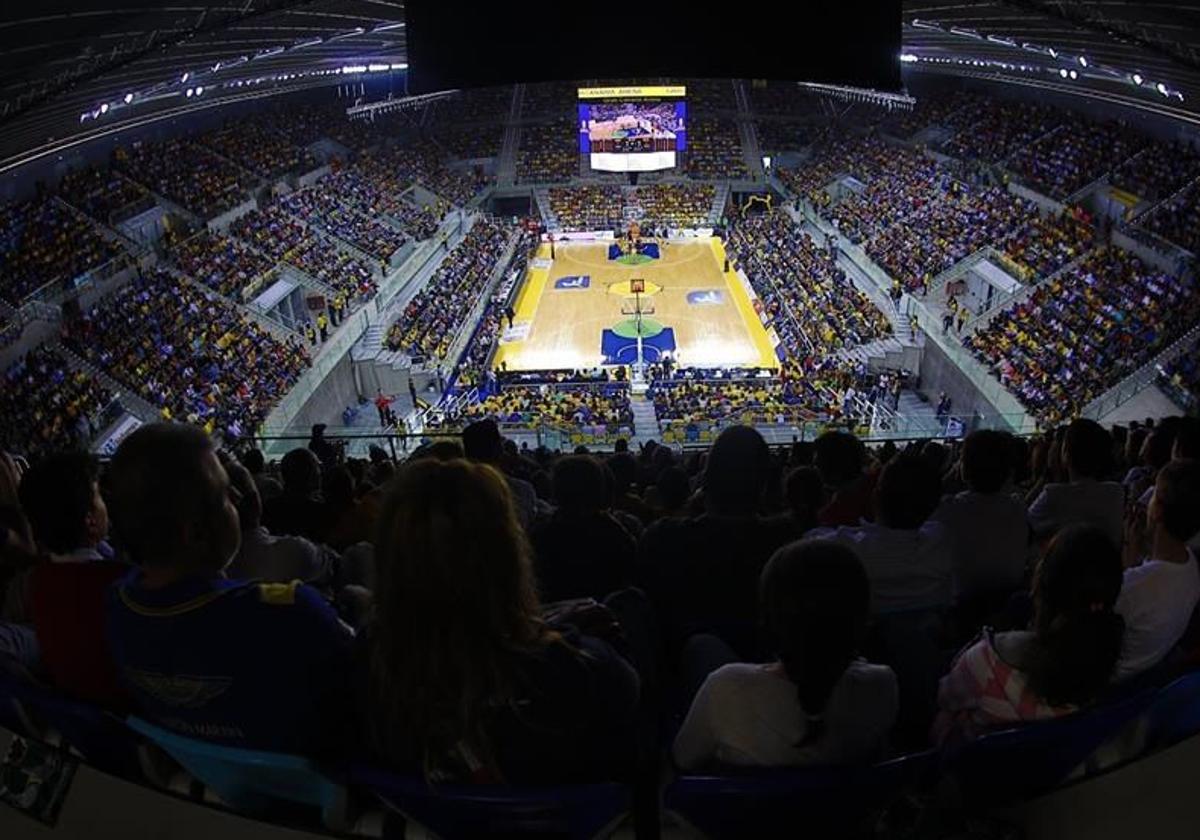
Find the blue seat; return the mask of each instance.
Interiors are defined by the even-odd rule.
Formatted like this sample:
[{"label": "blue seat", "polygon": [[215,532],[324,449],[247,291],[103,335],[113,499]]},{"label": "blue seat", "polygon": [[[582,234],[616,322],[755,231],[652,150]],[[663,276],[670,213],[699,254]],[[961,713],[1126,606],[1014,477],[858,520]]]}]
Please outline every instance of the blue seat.
[{"label": "blue seat", "polygon": [[927,786],[937,766],[937,752],[927,751],[864,767],[822,767],[749,771],[726,775],[690,775],[678,777],[664,792],[665,807],[710,838],[796,836],[802,832],[814,836],[834,836],[855,831],[907,795]]},{"label": "blue seat", "polygon": [[294,755],[229,747],[181,736],[136,717],[128,717],[128,726],[154,743],[234,810],[257,817],[284,817],[304,811],[318,811],[327,828],[343,828],[346,818],[346,792],[344,786],[333,780],[311,759]]},{"label": "blue seat", "polygon": [[[385,806],[444,840],[490,836],[553,836],[580,840],[606,835],[630,812],[631,791],[617,782],[554,786],[527,786],[448,784],[432,786],[421,778],[401,775],[369,766],[353,766],[350,771],[350,782],[375,794]],[[393,834],[390,827],[385,836]],[[398,829],[394,836],[402,836]]]},{"label": "blue seat", "polygon": [[1147,724],[1146,740],[1148,749],[1153,750],[1165,749],[1181,741],[1200,733],[1200,670],[1180,677],[1157,691],[1146,712]]},{"label": "blue seat", "polygon": [[141,740],[128,729],[120,718],[97,706],[71,699],[50,688],[12,674],[0,673],[0,724],[19,734],[71,749],[77,753],[90,765],[102,771],[130,779],[139,779],[142,775],[140,756]]},{"label": "blue seat", "polygon": [[1147,708],[1157,691],[1151,688],[1064,717],[993,732],[947,753],[943,772],[956,783],[964,805],[973,809],[1007,804],[1044,794],[1068,781],[1075,782],[1098,774],[1090,767],[1077,777],[1068,778],[1103,746],[1123,733]]}]

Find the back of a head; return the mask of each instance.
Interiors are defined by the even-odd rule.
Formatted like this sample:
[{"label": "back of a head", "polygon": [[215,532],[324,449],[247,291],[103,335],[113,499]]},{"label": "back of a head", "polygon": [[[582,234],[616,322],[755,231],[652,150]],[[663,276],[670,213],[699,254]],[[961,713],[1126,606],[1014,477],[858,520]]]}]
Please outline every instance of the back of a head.
[{"label": "back of a head", "polygon": [[584,455],[573,455],[562,458],[554,465],[552,476],[552,492],[557,505],[564,511],[576,513],[597,511],[605,507],[608,499],[608,490],[607,479],[603,466],[592,456]]},{"label": "back of a head", "polygon": [[1157,520],[1170,537],[1180,542],[1189,542],[1200,530],[1200,461],[1189,459],[1179,459],[1168,462],[1158,473],[1151,504],[1151,518]]},{"label": "back of a head", "polygon": [[244,531],[250,530],[259,526],[261,519],[261,498],[251,472],[242,464],[236,461],[231,461],[224,464],[231,485],[240,497],[237,502],[240,525]]},{"label": "back of a head", "polygon": [[280,472],[285,492],[292,494],[307,495],[321,489],[321,465],[316,455],[307,449],[297,448],[288,452],[280,462]]},{"label": "back of a head", "polygon": [[97,511],[96,486],[99,472],[96,460],[85,452],[54,454],[37,463],[23,475],[19,490],[20,503],[28,519],[37,543],[45,550],[58,554],[66,554],[95,543],[96,539],[90,539],[90,519],[101,518],[93,527],[102,527],[107,532],[107,521],[102,502]]},{"label": "back of a head", "polygon": [[704,489],[706,502],[711,510],[718,513],[751,513],[757,509],[769,475],[770,452],[763,437],[753,427],[736,425],[722,431],[709,451],[704,473]]},{"label": "back of a head", "polygon": [[370,630],[371,650],[370,685],[372,710],[369,722],[375,750],[382,754],[437,758],[448,753],[459,741],[486,754],[482,711],[490,702],[503,702],[511,692],[512,654],[539,641],[543,635],[529,552],[504,478],[490,466],[468,462],[425,459],[400,467],[383,503],[376,534],[375,616]]},{"label": "back of a head", "polygon": [[1182,417],[1179,422],[1174,440],[1172,456],[1176,459],[1200,459],[1200,417]]},{"label": "back of a head", "polygon": [[1120,652],[1124,621],[1113,609],[1122,585],[1122,566],[1119,551],[1103,530],[1093,526],[1073,525],[1061,529],[1049,543],[1038,567],[1034,582],[1035,626],[1038,643],[1029,665],[1030,686],[1051,705],[1079,704],[1091,700],[1108,684]]},{"label": "back of a head", "polygon": [[824,485],[819,472],[815,467],[806,466],[793,469],[786,477],[785,490],[789,507],[795,516],[803,521],[815,521],[816,515],[826,501]]},{"label": "back of a head", "polygon": [[629,451],[629,446],[627,438],[622,437],[617,439],[614,445],[614,452],[619,453],[625,453]]},{"label": "back of a head", "polygon": [[265,469],[265,458],[263,452],[256,448],[251,448],[246,450],[239,456],[239,460],[244,467],[253,475],[260,475]]},{"label": "back of a head", "polygon": [[814,443],[814,462],[824,481],[830,487],[840,487],[858,478],[862,474],[864,461],[864,449],[860,440],[855,436],[847,432],[832,431],[822,434]]},{"label": "back of a head", "polygon": [[[865,635],[870,604],[870,587],[864,568],[854,552],[843,544],[828,540],[807,539],[792,543],[778,550],[764,568],[760,582],[760,594],[764,621],[788,677],[797,685],[801,706],[809,716],[820,716],[835,685],[857,655]],[[810,738],[819,733],[819,726],[810,729]]]},{"label": "back of a head", "polygon": [[1148,437],[1144,446],[1144,452],[1146,464],[1155,469],[1161,468],[1171,460],[1175,439],[1180,427],[1180,418],[1176,417],[1164,418]]},{"label": "back of a head", "polygon": [[137,564],[145,566],[174,566],[184,554],[219,569],[237,551],[238,525],[236,514],[228,514],[223,470],[215,457],[211,441],[201,429],[187,424],[159,423],[142,426],[122,442],[112,462],[108,482],[114,531]]},{"label": "back of a head", "polygon": [[875,492],[876,519],[887,528],[910,530],[916,529],[923,525],[936,508],[941,498],[941,479],[934,467],[922,457],[906,454],[894,458],[882,470]]},{"label": "back of a head", "polygon": [[335,509],[341,509],[352,506],[355,500],[355,482],[349,469],[344,465],[325,471],[322,481],[322,490],[325,501]]},{"label": "back of a head", "polygon": [[963,478],[968,488],[976,492],[989,494],[998,492],[1004,487],[1011,473],[1011,436],[1003,432],[995,430],[978,430],[968,435],[963,444],[962,461]]},{"label": "back of a head", "polygon": [[691,489],[686,471],[682,468],[677,466],[669,466],[661,471],[656,481],[656,485],[661,502],[664,508],[669,511],[675,511],[684,507],[690,495]]},{"label": "back of a head", "polygon": [[1073,478],[1104,479],[1112,469],[1112,452],[1110,435],[1099,423],[1089,419],[1080,418],[1073,421],[1068,425],[1064,444],[1064,459]]},{"label": "back of a head", "polygon": [[637,462],[633,455],[627,452],[619,453],[608,459],[607,464],[613,476],[615,483],[614,489],[619,495],[628,492],[637,480],[638,466]]},{"label": "back of a head", "polygon": [[497,422],[489,418],[472,423],[464,428],[462,435],[463,448],[467,459],[487,463],[496,461],[501,456],[501,444],[502,440]]}]

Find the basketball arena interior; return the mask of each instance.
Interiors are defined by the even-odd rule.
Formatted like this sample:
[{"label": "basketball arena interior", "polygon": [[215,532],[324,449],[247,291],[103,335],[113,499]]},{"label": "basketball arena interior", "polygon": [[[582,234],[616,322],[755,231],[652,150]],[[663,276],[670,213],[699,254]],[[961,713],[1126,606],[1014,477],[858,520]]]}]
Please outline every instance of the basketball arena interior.
[{"label": "basketball arena interior", "polygon": [[1189,797],[1200,747],[1200,3],[1073,0],[811,4],[825,26],[783,9],[698,10],[562,13],[551,3],[499,7],[372,0],[253,0],[222,5],[64,1],[0,13],[0,823],[5,837],[619,837],[1188,838],[1200,831]]}]

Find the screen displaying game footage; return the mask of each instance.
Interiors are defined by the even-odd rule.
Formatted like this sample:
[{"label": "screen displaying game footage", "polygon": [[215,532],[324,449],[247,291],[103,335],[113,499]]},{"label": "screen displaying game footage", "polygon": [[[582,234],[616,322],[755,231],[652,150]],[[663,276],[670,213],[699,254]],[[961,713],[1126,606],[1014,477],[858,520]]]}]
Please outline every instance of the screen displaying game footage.
[{"label": "screen displaying game footage", "polygon": [[615,101],[593,99],[579,102],[580,152],[589,156],[591,169],[610,172],[651,171],[674,168],[677,164],[677,155],[687,149],[687,107],[683,100],[647,98]]}]

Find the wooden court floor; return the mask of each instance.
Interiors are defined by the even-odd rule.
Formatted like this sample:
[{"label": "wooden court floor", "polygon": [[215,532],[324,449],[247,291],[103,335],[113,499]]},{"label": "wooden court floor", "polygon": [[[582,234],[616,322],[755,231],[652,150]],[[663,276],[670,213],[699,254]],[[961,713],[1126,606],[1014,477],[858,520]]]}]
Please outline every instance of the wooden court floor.
[{"label": "wooden court floor", "polygon": [[[667,243],[659,260],[631,267],[609,260],[607,242],[558,243],[550,267],[532,270],[517,298],[515,328],[502,336],[495,363],[506,362],[509,370],[557,369],[593,367],[602,363],[602,332],[631,317],[622,313],[622,303],[631,304],[627,281],[642,277],[651,293],[641,298],[655,309],[652,318],[675,332],[677,364],[684,366],[775,366],[777,362],[765,330],[755,315],[745,289],[735,275],[722,273],[724,253],[718,240]],[[548,262],[549,248],[543,245],[539,253],[543,266]]]}]

